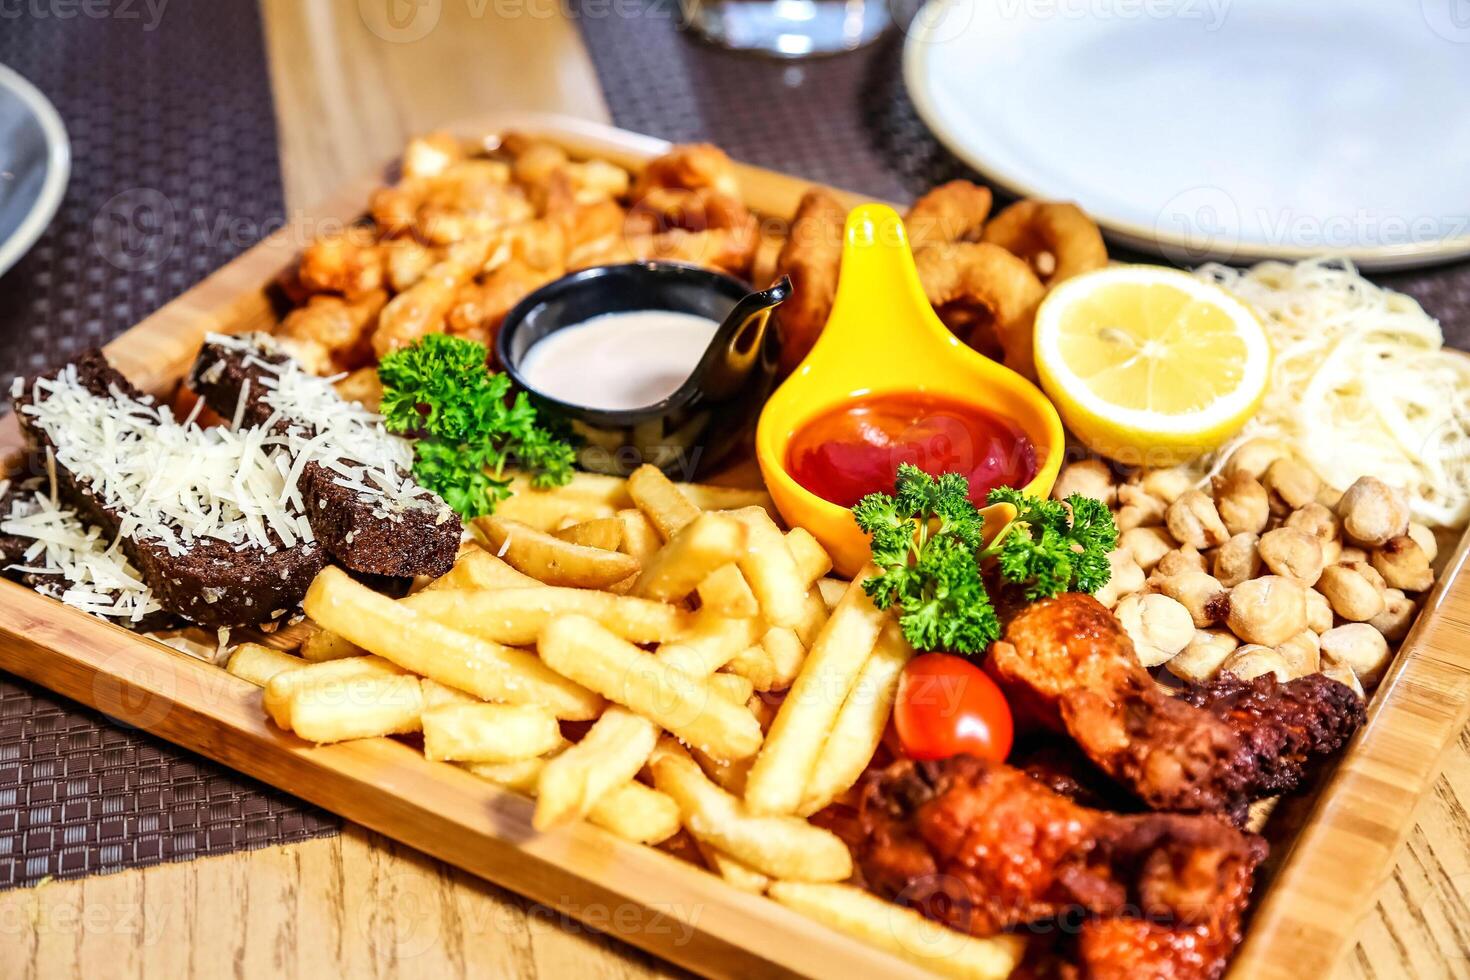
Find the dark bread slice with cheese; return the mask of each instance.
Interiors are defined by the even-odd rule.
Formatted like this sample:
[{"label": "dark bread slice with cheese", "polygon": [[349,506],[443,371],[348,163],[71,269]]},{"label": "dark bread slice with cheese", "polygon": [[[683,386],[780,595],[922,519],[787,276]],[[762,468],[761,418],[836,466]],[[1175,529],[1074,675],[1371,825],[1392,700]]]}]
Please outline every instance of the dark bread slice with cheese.
[{"label": "dark bread slice with cheese", "polygon": [[[420,575],[438,577],[451,569],[462,538],[462,522],[439,496],[417,485],[403,467],[390,460],[342,460],[338,468],[315,461],[305,464],[300,481],[304,506],[315,537],[341,566],[361,575],[403,578]],[[301,372],[301,368],[266,335],[206,341],[190,373],[188,383],[215,413],[246,426],[268,425],[281,434],[291,430],[308,440],[317,437],[332,419],[358,410],[331,392],[329,400],[315,413],[292,409],[282,412],[271,404],[272,392],[282,392],[284,372]],[[309,384],[327,388],[322,380],[306,374]],[[274,396],[279,405],[290,399]],[[363,431],[369,446],[374,440]],[[380,438],[397,440],[383,432]]]},{"label": "dark bread slice with cheese", "polygon": [[[0,576],[14,580],[50,598],[83,605],[79,596],[88,596],[84,608],[100,617],[138,632],[152,632],[182,625],[181,619],[169,611],[146,605],[138,589],[126,594],[120,588],[105,588],[95,584],[96,574],[90,576],[94,584],[83,584],[88,577],[77,570],[82,563],[93,562],[107,566],[110,573],[119,577],[126,575],[126,558],[110,549],[111,542],[97,529],[86,528],[77,521],[66,522],[72,539],[59,547],[45,547],[34,557],[29,557],[37,542],[34,537],[4,532],[5,523],[23,526],[46,511],[41,494],[50,492],[41,480],[11,483],[0,492]],[[48,522],[48,533],[62,539],[54,520]],[[59,551],[65,557],[51,563],[47,557]]]},{"label": "dark bread slice with cheese", "polygon": [[[215,628],[259,625],[281,621],[296,611],[312,580],[325,564],[328,555],[320,545],[299,541],[287,546],[273,531],[269,548],[252,543],[234,544],[216,537],[195,536],[182,551],[137,529],[122,536],[122,549],[142,576],[163,609],[198,624]],[[87,478],[81,477],[57,462],[46,466],[54,470],[57,493],[82,522],[100,527],[104,533],[115,538],[130,520],[125,508],[110,506]],[[129,402],[143,402],[146,397],[110,366],[100,350],[92,350],[46,380],[59,381],[75,371],[75,382],[88,393],[126,413]],[[60,458],[59,447],[67,438],[67,431],[48,432],[27,408],[47,397],[34,380],[19,386],[14,401],[15,413],[37,462]]]}]

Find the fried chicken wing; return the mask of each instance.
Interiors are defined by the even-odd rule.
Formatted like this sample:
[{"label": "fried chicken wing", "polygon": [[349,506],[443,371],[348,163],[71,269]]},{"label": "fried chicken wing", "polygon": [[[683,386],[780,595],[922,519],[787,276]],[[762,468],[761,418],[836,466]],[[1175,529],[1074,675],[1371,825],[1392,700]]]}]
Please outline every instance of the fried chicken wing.
[{"label": "fried chicken wing", "polygon": [[1269,680],[1240,686],[1222,682],[1180,699],[1161,690],[1140,663],[1122,626],[1099,602],[1087,595],[1066,594],[1031,605],[1011,620],[1003,641],[992,645],[988,665],[1019,709],[1068,734],[1097,766],[1124,785],[1152,809],[1225,812],[1241,820],[1248,801],[1297,786],[1309,761],[1341,746],[1364,720],[1361,701],[1345,686],[1319,675],[1279,684]]},{"label": "fried chicken wing", "polygon": [[1322,674],[1311,674],[1282,684],[1270,673],[1245,681],[1227,673],[1206,684],[1189,686],[1181,699],[1221,719],[1236,733],[1241,743],[1233,763],[1249,775],[1245,779],[1254,798],[1288,791],[1300,784],[1311,761],[1336,752],[1365,721],[1365,702],[1349,687]]},{"label": "fried chicken wing", "polygon": [[1265,843],[1211,815],[1154,814],[1122,815],[1080,807],[1016,768],[963,756],[934,763],[898,762],[869,776],[862,789],[855,851],[867,887],[954,928],[980,935],[1061,917],[1085,916],[1087,924],[1078,952],[1093,975],[1122,976],[1125,969],[1138,969],[1143,976],[1218,977],[1240,934],[1240,922],[1255,867],[1265,855]]}]

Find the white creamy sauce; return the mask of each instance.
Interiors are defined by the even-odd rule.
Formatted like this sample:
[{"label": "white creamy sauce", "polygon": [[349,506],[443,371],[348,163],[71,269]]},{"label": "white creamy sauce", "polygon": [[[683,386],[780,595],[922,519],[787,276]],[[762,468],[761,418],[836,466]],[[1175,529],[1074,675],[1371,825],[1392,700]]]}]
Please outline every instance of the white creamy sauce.
[{"label": "white creamy sauce", "polygon": [[603,314],[556,331],[534,343],[521,362],[520,372],[527,384],[541,394],[572,404],[607,410],[637,409],[654,404],[674,393],[693,373],[719,326],[716,321],[693,314],[662,310],[643,310]]}]

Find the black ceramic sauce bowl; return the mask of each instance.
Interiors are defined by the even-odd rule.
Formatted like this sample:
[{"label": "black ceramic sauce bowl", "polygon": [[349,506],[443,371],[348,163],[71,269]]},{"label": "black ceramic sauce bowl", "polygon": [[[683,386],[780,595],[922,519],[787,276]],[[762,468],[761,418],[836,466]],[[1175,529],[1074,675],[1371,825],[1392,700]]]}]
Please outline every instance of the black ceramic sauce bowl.
[{"label": "black ceramic sauce bowl", "polygon": [[[779,335],[769,320],[773,309],[789,295],[790,283],[785,279],[766,290],[752,293],[743,282],[721,273],[674,263],[650,262],[593,267],[575,272],[535,290],[510,311],[499,330],[495,350],[501,366],[543,411],[566,420],[580,439],[579,464],[589,471],[625,476],[644,463],[652,463],[674,478],[690,480],[719,463],[737,445],[757,417],[774,384],[779,358]],[[666,399],[642,408],[623,410],[595,409],[546,396],[527,383],[519,369],[532,345],[553,332],[603,314],[658,309],[693,314],[721,323],[710,344],[689,378]]]}]

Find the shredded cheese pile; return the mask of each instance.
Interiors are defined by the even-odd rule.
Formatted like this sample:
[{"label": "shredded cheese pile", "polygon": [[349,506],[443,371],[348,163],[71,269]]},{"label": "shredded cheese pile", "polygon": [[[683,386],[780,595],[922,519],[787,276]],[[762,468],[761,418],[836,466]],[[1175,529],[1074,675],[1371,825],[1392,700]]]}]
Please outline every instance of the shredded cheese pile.
[{"label": "shredded cheese pile", "polygon": [[[12,499],[8,512],[0,516],[0,533],[33,540],[20,562],[5,571],[45,577],[36,583],[37,590],[90,613],[124,622],[137,622],[161,609],[151,590],[115,541],[107,542],[99,528],[84,526],[73,512],[60,507],[50,494],[37,493]],[[6,489],[0,482],[0,495]]]},{"label": "shredded cheese pile", "polygon": [[80,478],[120,520],[119,536],[161,542],[172,555],[184,554],[197,539],[217,539],[239,548],[254,545],[268,552],[314,540],[297,487],[286,482],[293,469],[288,439],[263,427],[232,431],[221,427],[204,429],[192,419],[176,422],[170,409],[147,398],[134,400],[114,387],[110,397],[98,397],[80,384],[75,367],[70,365],[56,377],[32,381],[32,402],[21,407],[29,423],[47,433],[56,444],[55,462]]},{"label": "shredded cheese pile", "polygon": [[1199,268],[1197,276],[1217,283],[1254,307],[1261,315],[1274,352],[1273,376],[1262,406],[1240,435],[1216,453],[1217,466],[1246,438],[1267,437],[1284,440],[1327,484],[1341,490],[1366,473],[1404,490],[1415,519],[1432,526],[1463,527],[1470,518],[1470,356],[1445,347],[1440,325],[1409,296],[1372,285],[1346,260],[1319,259],[1292,264],[1272,260],[1242,271],[1214,263]]},{"label": "shredded cheese pile", "polygon": [[[274,412],[266,424],[238,429],[198,426],[193,416],[181,422],[151,398],[133,399],[115,389],[104,399],[83,388],[72,365],[55,378],[33,381],[33,402],[23,407],[30,423],[49,434],[57,446],[56,462],[81,478],[121,520],[120,536],[160,542],[173,554],[184,554],[198,539],[217,539],[240,549],[252,545],[268,553],[316,541],[302,500],[301,475],[309,463],[317,462],[335,472],[337,483],[379,503],[379,514],[392,515],[395,507],[428,506],[432,500],[406,475],[412,463],[412,447],[385,431],[379,417],[341,399],[328,380],[307,374],[293,363],[276,364],[250,359],[271,372],[260,380],[271,391],[264,399]],[[236,345],[244,342],[231,338],[215,338]]]},{"label": "shredded cheese pile", "polygon": [[[293,487],[307,463],[318,462],[336,474],[335,483],[379,504],[376,516],[402,520],[401,511],[432,506],[439,508],[441,521],[454,513],[413,481],[409,475],[415,458],[410,442],[386,432],[381,417],[355,402],[344,401],[332,385],[342,377],[323,378],[306,372],[294,361],[272,362],[254,356],[258,349],[277,350],[275,340],[265,335],[234,336],[210,334],[207,342],[244,353],[243,364],[266,372],[259,382],[266,390],[263,400],[274,412],[261,428],[273,431],[281,420],[289,421],[286,432],[295,461],[288,481]],[[249,395],[248,384],[236,408],[236,429]],[[225,365],[218,363],[205,371],[222,370]]]}]

